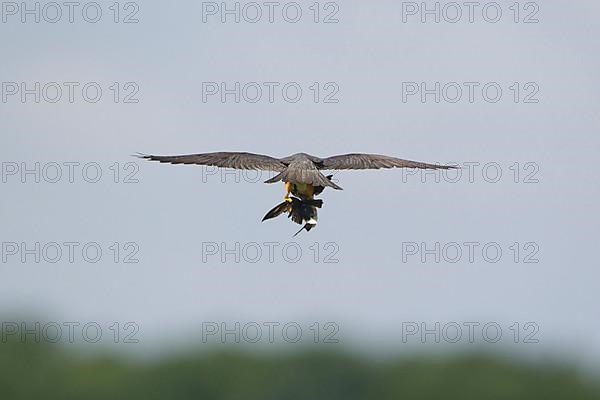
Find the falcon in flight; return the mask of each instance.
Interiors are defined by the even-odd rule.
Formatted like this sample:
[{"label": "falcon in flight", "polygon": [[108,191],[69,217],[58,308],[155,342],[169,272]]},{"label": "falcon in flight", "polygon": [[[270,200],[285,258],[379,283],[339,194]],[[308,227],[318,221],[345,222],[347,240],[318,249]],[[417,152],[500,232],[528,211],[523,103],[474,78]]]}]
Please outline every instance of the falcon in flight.
[{"label": "falcon in flight", "polygon": [[316,225],[317,217],[316,208],[321,208],[322,200],[314,199],[314,196],[319,194],[327,187],[337,190],[343,189],[331,180],[332,175],[326,176],[322,174],[321,170],[348,170],[394,168],[445,169],[458,168],[453,166],[439,165],[413,161],[382,155],[354,153],[322,158],[303,153],[296,154],[282,158],[276,158],[264,155],[242,152],[215,152],[186,155],[161,156],[140,154],[140,158],[163,163],[180,164],[192,164],[234,169],[249,170],[272,171],[277,173],[274,177],[265,181],[265,183],[275,183],[281,181],[285,184],[285,201],[267,213],[263,220],[273,218],[285,212],[294,222],[305,225],[298,233],[304,229],[308,231]]}]

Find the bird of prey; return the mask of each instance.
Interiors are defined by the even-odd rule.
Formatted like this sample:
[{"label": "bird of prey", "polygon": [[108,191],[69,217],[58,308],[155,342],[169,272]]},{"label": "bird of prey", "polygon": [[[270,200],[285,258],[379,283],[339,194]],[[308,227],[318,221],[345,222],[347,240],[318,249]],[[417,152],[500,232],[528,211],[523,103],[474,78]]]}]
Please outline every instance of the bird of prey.
[{"label": "bird of prey", "polygon": [[407,160],[383,155],[355,153],[322,158],[303,153],[299,153],[283,158],[276,158],[265,155],[243,152],[214,152],[197,154],[164,156],[139,154],[138,157],[148,160],[174,164],[192,164],[244,170],[256,170],[277,172],[275,176],[265,181],[265,183],[275,183],[281,181],[285,184],[285,192],[284,203],[277,206],[268,213],[263,220],[275,217],[287,211],[293,221],[300,224],[305,223],[304,229],[308,231],[317,224],[316,208],[321,208],[322,201],[313,199],[327,187],[337,190],[343,189],[332,181],[330,176],[326,176],[320,171],[327,170],[352,170],[394,168],[445,169],[457,168],[453,166],[432,164]]}]

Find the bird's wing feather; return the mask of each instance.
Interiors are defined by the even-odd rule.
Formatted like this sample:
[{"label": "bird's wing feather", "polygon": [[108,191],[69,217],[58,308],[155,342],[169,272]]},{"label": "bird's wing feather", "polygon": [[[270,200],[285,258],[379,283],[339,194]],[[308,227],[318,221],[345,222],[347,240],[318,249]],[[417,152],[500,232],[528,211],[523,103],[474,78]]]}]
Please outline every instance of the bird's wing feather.
[{"label": "bird's wing feather", "polygon": [[334,156],[322,159],[319,165],[320,169],[331,170],[356,169],[369,169],[392,168],[409,168],[432,169],[451,169],[457,167],[451,166],[431,164],[396,158],[384,155],[370,154],[354,153]]},{"label": "bird's wing feather", "polygon": [[138,157],[163,163],[180,164],[193,164],[247,170],[281,171],[285,170],[286,165],[278,159],[269,156],[243,152],[216,152],[212,153],[207,153],[184,155],[162,156],[140,154]]}]

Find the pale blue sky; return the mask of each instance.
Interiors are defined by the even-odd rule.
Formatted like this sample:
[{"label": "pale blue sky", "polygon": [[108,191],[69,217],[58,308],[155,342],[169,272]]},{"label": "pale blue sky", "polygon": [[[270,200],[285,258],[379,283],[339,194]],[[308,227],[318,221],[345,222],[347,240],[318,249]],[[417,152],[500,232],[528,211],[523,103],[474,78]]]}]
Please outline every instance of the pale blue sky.
[{"label": "pale blue sky", "polygon": [[[1,82],[81,82],[99,82],[104,97],[93,105],[82,100],[77,90],[74,102],[20,102],[17,95],[0,104],[0,160],[5,163],[99,163],[104,176],[99,183],[89,184],[76,174],[74,183],[24,183],[11,174],[0,187],[1,242],[98,242],[104,251],[101,262],[22,263],[17,255],[0,264],[0,301],[5,311],[28,310],[55,321],[137,321],[144,344],[172,343],[204,321],[337,321],[341,343],[388,344],[405,350],[400,340],[401,322],[495,321],[506,329],[514,322],[535,322],[540,328],[538,346],[520,344],[515,351],[539,355],[567,351],[576,359],[591,361],[600,355],[600,326],[596,300],[600,278],[596,253],[598,230],[596,161],[599,148],[599,29],[595,16],[600,10],[596,2],[539,1],[538,24],[514,23],[507,5],[501,21],[493,25],[477,16],[474,23],[422,23],[412,16],[403,24],[401,2],[340,1],[337,24],[314,23],[307,4],[301,22],[222,23],[214,18],[203,24],[201,4],[187,1],[174,6],[152,1],[140,4],[137,24],[113,24],[110,2],[100,2],[105,10],[101,22],[20,23],[13,15],[0,25]],[[351,152],[383,153],[421,161],[497,163],[504,173],[499,183],[489,183],[479,175],[453,183],[404,175],[398,170],[336,173],[344,192],[325,191],[318,228],[295,239],[305,255],[298,263],[287,263],[280,253],[271,264],[265,256],[257,262],[222,262],[215,256],[202,263],[202,243],[289,243],[297,227],[283,218],[263,224],[259,219],[283,197],[283,186],[221,180],[220,175],[205,177],[201,168],[152,164],[130,158],[132,153],[175,154],[226,150],[248,151],[281,156],[303,151],[322,156]],[[296,82],[304,89],[301,101],[220,102],[217,98],[202,103],[202,82]],[[474,102],[402,101],[402,83],[496,82],[504,91],[498,103],[485,102],[478,91]],[[498,243],[504,252],[501,261],[422,262],[415,256],[402,263],[402,242],[428,243]],[[113,263],[110,245],[135,241],[139,247],[139,264]],[[113,103],[112,83],[136,82],[138,104]],[[539,264],[514,263],[510,245],[536,242]],[[310,85],[337,83],[339,103],[313,103]],[[537,104],[514,103],[510,88],[517,81],[521,88],[530,81],[538,85]],[[122,173],[127,162],[136,162],[138,184],[113,183],[111,165],[118,163]],[[536,163],[538,183],[514,183],[511,166],[518,161],[524,180],[526,162]],[[317,242],[323,259],[327,242],[336,243],[338,263],[314,262],[311,247]]]}]

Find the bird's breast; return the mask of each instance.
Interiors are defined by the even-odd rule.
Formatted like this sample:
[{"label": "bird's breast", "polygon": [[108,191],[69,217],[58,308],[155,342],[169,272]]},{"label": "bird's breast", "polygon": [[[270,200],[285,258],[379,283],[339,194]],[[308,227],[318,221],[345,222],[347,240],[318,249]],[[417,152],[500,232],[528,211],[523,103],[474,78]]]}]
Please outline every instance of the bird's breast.
[{"label": "bird's breast", "polygon": [[314,188],[312,185],[304,183],[295,183],[293,193],[298,196],[304,198],[312,198],[314,194]]}]

